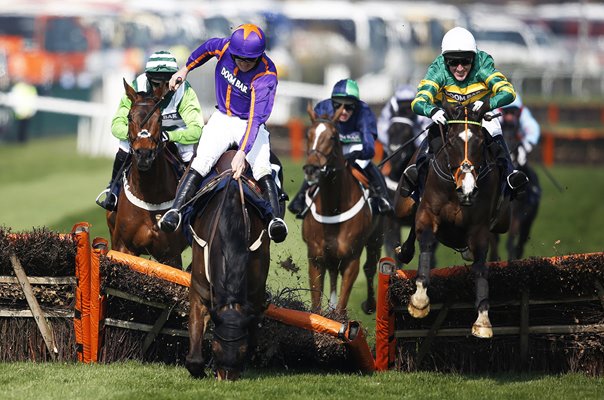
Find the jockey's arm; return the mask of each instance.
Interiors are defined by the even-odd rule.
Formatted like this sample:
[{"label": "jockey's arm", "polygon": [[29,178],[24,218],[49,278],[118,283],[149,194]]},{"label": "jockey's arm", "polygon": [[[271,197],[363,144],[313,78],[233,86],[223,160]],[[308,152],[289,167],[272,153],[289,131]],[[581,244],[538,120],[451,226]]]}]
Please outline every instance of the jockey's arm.
[{"label": "jockey's arm", "polygon": [[130,111],[131,105],[131,101],[125,94],[121,100],[116,113],[113,118],[111,126],[111,132],[117,139],[122,140],[128,140],[128,115]]},{"label": "jockey's arm", "polygon": [[186,90],[178,108],[178,111],[186,125],[186,129],[170,131],[168,134],[171,141],[183,144],[194,144],[199,142],[204,124],[204,120],[199,101],[195,92],[190,86]]},{"label": "jockey's arm", "polygon": [[534,147],[539,141],[541,132],[540,126],[528,108],[524,107],[520,116],[520,120],[519,121],[521,133],[523,134],[523,143],[527,143]]},{"label": "jockey's arm", "polygon": [[367,160],[373,158],[375,154],[375,140],[377,136],[377,127],[375,118],[369,107],[362,107],[360,117],[358,121],[358,127],[360,131],[363,144],[363,149],[358,159],[363,159]]}]

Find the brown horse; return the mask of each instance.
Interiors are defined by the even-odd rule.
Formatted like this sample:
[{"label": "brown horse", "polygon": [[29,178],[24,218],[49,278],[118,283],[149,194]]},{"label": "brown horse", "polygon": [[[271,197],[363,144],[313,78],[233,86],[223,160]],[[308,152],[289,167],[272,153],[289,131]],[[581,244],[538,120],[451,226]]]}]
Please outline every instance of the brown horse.
[{"label": "brown horse", "polygon": [[[408,308],[411,315],[417,318],[424,318],[430,311],[430,301],[427,294],[435,240],[462,253],[463,258],[473,261],[472,268],[475,278],[477,318],[472,327],[472,335],[487,338],[492,337],[492,329],[488,316],[489,303],[488,270],[486,263],[490,233],[505,233],[509,226],[509,198],[500,193],[501,173],[487,147],[491,139],[488,132],[482,129],[481,122],[483,116],[471,111],[467,106],[455,105],[446,103],[444,107],[448,120],[448,130],[441,133],[444,144],[430,160],[423,194],[418,204],[415,216],[415,230],[411,231],[406,244],[412,247],[417,236],[420,248],[419,265],[416,281],[416,291],[410,298]],[[409,213],[414,211],[410,206]]]},{"label": "brown horse", "polygon": [[[245,185],[263,202],[259,189],[251,179],[243,175],[240,180],[233,180],[229,163],[236,151],[227,151],[217,164],[216,169],[219,175],[208,182],[201,190],[201,203],[190,224],[193,237],[193,256],[190,293],[189,334],[189,352],[186,358],[186,367],[193,377],[204,377],[206,360],[203,353],[203,337],[210,318],[214,324],[212,351],[216,378],[232,380],[238,379],[244,366],[248,349],[253,343],[254,329],[263,315],[270,258],[270,241],[265,228],[264,218],[259,209],[252,207],[243,193]],[[208,191],[206,200],[204,191]]]},{"label": "brown horse", "polygon": [[[336,311],[345,312],[353,284],[359,273],[360,256],[364,248],[366,249],[366,261],[363,267],[367,280],[367,300],[362,303],[362,310],[369,314],[375,310],[375,297],[373,287],[373,280],[381,252],[383,241],[382,218],[377,215],[373,215],[365,191],[353,173],[352,168],[345,160],[336,125],[341,109],[330,119],[317,117],[309,104],[308,111],[312,123],[307,135],[307,154],[304,168],[305,178],[312,187],[307,193],[307,204],[310,208],[303,221],[302,236],[308,247],[309,272],[312,306],[314,310],[321,310],[321,297],[323,293],[325,272],[329,271],[331,283],[330,304],[334,304],[336,300],[336,286],[338,273],[342,275],[340,294],[337,300]],[[308,195],[312,192],[312,198]]]},{"label": "brown horse", "polygon": [[134,255],[149,254],[158,261],[178,268],[182,266],[181,252],[187,247],[187,242],[179,229],[173,233],[166,233],[157,228],[157,222],[172,205],[175,196],[178,180],[175,170],[166,157],[165,143],[161,139],[162,117],[158,104],[166,93],[160,86],[153,93],[137,92],[124,80],[126,93],[132,104],[128,117],[128,135],[133,161],[125,179],[119,196],[117,210],[107,212],[107,223],[111,237],[112,249],[118,251]]}]

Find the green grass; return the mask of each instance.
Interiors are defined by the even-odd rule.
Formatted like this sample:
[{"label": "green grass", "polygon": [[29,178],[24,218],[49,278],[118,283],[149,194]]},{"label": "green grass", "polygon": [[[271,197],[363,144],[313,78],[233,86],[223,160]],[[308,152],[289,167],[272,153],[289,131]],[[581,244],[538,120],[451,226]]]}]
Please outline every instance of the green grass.
[{"label": "green grass", "polygon": [[[590,379],[580,375],[548,376],[523,375],[497,376],[462,376],[423,373],[413,374],[385,373],[367,377],[332,374],[283,374],[283,372],[250,371],[243,381],[226,385],[209,380],[197,381],[191,380],[184,368],[133,363],[89,366],[66,364],[0,363],[0,399],[40,398],[59,399],[67,398],[106,399],[171,398],[185,399],[194,397],[268,399],[284,398],[366,398],[373,395],[382,398],[436,398],[467,399],[487,397],[501,399],[589,399],[604,398],[603,379]],[[92,223],[91,236],[109,238],[104,211],[93,202],[96,196],[107,184],[111,171],[112,159],[77,156],[74,136],[33,141],[23,146],[6,144],[0,146],[0,224],[17,232],[45,226],[60,232],[69,232],[75,223],[82,221]],[[550,256],[573,253],[604,251],[601,229],[604,218],[604,169],[584,166],[556,166],[550,171],[565,188],[565,192],[559,193],[538,167],[538,171],[543,187],[543,200],[525,256]],[[300,288],[302,300],[309,300],[306,263],[306,247],[301,239],[301,222],[288,213],[286,219],[291,233],[285,243],[272,245],[272,259],[269,285],[275,292],[286,287]],[[375,342],[374,316],[364,316],[359,306],[365,295],[365,279],[362,272],[354,286],[349,306],[349,317],[359,320],[368,331],[370,346]],[[302,178],[302,162],[294,162],[283,156],[286,190],[293,198]],[[437,253],[440,266],[460,265],[462,258],[453,250],[440,246]],[[280,267],[279,262],[290,256],[300,269],[299,273],[291,273]],[[417,265],[414,260],[407,268]]]},{"label": "green grass", "polygon": [[105,365],[50,364],[15,363],[0,365],[0,398],[7,400],[18,399],[70,399],[103,400],[122,399],[126,400],[149,399],[232,399],[261,400],[286,399],[290,400],[331,399],[437,399],[465,400],[480,399],[505,399],[592,400],[601,399],[604,394],[604,379],[591,379],[581,375],[571,374],[560,376],[528,375],[506,375],[490,376],[429,373],[416,373],[404,374],[393,372],[381,373],[370,376],[324,373],[289,373],[275,370],[271,373],[249,371],[241,381],[228,383],[218,382],[212,379],[198,380],[192,379],[184,368],[161,365],[153,365],[130,362]]}]

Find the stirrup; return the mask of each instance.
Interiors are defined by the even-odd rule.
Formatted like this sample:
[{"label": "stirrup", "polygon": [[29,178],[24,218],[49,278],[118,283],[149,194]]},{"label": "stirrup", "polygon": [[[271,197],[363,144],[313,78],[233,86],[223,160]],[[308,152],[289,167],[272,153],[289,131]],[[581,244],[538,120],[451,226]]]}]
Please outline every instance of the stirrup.
[{"label": "stirrup", "polygon": [[393,211],[393,208],[389,201],[389,200],[382,196],[378,196],[377,198],[378,204],[378,210],[379,214],[383,215]]},{"label": "stirrup", "polygon": [[[280,243],[284,241],[287,236],[288,232],[288,228],[283,219],[276,217],[269,222],[268,227],[269,238],[275,242]],[[274,229],[277,232],[273,232]]]},{"label": "stirrup", "polygon": [[411,164],[404,170],[403,175],[403,179],[402,184],[400,187],[399,194],[403,197],[409,197],[417,190],[418,180],[418,173],[416,164]]},{"label": "stirrup", "polygon": [[525,186],[528,182],[529,181],[527,176],[521,171],[517,170],[514,170],[507,176],[506,180],[509,187],[513,190],[517,190]]},{"label": "stirrup", "polygon": [[[117,204],[117,198],[114,193],[111,192],[110,188],[106,188],[99,194],[95,200],[96,204],[108,211],[114,211]],[[101,201],[100,199],[104,194],[105,196],[104,200]]]},{"label": "stirrup", "polygon": [[[165,213],[160,219],[157,223],[158,227],[163,231],[168,233],[176,231],[180,227],[181,221],[181,216],[180,212],[176,209],[172,208]],[[166,217],[170,220],[170,216],[174,214],[175,213],[178,219],[176,226],[172,229],[173,221],[166,221]]]}]

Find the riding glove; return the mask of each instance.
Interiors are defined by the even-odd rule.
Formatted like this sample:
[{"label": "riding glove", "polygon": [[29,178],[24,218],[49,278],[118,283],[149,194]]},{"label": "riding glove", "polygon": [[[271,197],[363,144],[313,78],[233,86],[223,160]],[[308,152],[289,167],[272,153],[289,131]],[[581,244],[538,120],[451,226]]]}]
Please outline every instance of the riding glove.
[{"label": "riding glove", "polygon": [[443,110],[438,108],[435,108],[430,117],[436,123],[441,125],[445,125],[447,121]]},{"label": "riding glove", "polygon": [[472,107],[472,111],[477,113],[478,111],[479,115],[484,115],[491,110],[489,101],[484,102],[480,100],[478,100],[473,103]]}]

